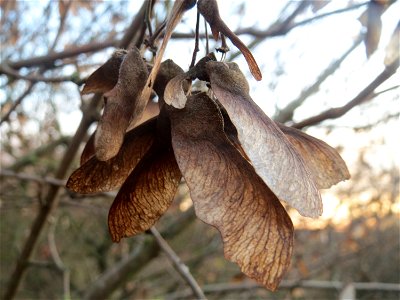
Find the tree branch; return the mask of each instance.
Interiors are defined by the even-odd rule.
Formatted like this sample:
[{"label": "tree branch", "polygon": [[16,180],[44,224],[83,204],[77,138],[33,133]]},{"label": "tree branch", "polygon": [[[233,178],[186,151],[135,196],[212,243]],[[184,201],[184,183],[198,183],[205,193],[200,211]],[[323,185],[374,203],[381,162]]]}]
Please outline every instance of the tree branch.
[{"label": "tree branch", "polygon": [[[285,280],[280,283],[280,289],[292,289],[297,287],[301,287],[317,289],[342,289],[349,283],[337,281],[301,280],[303,281]],[[224,283],[205,285],[204,288],[204,292],[209,294],[227,292],[231,293],[246,290],[261,289],[265,289],[264,287],[254,282],[244,282],[242,283]],[[356,282],[352,283],[357,290],[370,290],[393,291],[400,291],[400,284],[393,283],[373,282]],[[166,299],[176,299],[190,296],[190,290],[185,290],[167,295]]]},{"label": "tree branch", "polygon": [[48,235],[48,242],[50,253],[55,264],[59,272],[61,272],[63,277],[63,285],[64,295],[63,299],[71,299],[70,290],[70,273],[69,269],[65,266],[59,254],[56,243],[55,238],[55,231],[56,223],[57,223],[56,219],[51,219],[50,217],[50,225]]},{"label": "tree branch", "polygon": [[[27,267],[31,256],[48,217],[52,211],[58,204],[58,194],[60,186],[51,185],[44,202],[31,227],[29,235],[22,248],[22,251],[19,256],[14,270],[11,275],[10,279],[3,298],[7,300],[14,298]],[[95,110],[96,112],[102,98],[100,94],[96,94],[87,108],[84,110],[82,118],[78,128],[57,170],[55,177],[60,180],[64,178],[69,167],[72,162],[81,143],[85,137],[88,130],[93,121],[92,115]],[[129,28],[122,39],[118,44],[119,47],[125,47],[129,45],[130,41],[134,38],[137,28]],[[132,25],[139,24],[143,21],[143,15],[137,14],[134,18]],[[142,7],[147,5],[144,3]],[[139,18],[141,20],[134,21]]]},{"label": "tree branch", "polygon": [[188,267],[185,265],[174,251],[163,238],[155,227],[152,227],[150,230],[157,242],[160,247],[165,253],[169,259],[172,263],[174,267],[182,277],[189,285],[196,299],[206,299],[206,298],[202,290],[190,272]]},{"label": "tree branch", "polygon": [[[126,40],[122,39],[120,40],[111,40],[95,43],[91,43],[57,52],[46,55],[29,58],[14,62],[8,62],[8,66],[13,69],[19,69],[23,67],[31,67],[44,65],[47,66],[53,66],[54,61],[71,57],[81,54],[96,52],[111,47],[116,47],[117,45],[121,45],[120,47],[124,48],[128,47],[129,43],[127,45]],[[304,25],[325,17],[359,8],[369,3],[370,2],[365,2],[353,6],[319,15],[294,24],[290,26],[283,26],[271,28],[264,30],[256,30],[252,28],[239,29],[234,33],[237,35],[242,35],[247,34],[255,37],[264,39],[268,37],[272,37],[284,35],[296,27]],[[178,39],[186,39],[193,38],[195,35],[191,33],[174,33],[171,38]],[[144,16],[146,9],[142,7],[138,14]],[[135,28],[137,24],[133,22],[129,27],[129,29]],[[206,38],[205,34],[201,34],[199,38]]]},{"label": "tree branch", "polygon": [[[252,27],[239,29],[233,32],[237,35],[249,35],[256,38],[260,39],[264,39],[270,37],[274,37],[281,36],[286,34],[293,29],[297,27],[303,26],[323,18],[342,13],[357,9],[363,6],[365,6],[370,2],[365,2],[348,7],[330,12],[318,15],[290,25],[290,21],[296,16],[298,12],[297,10],[283,22],[272,26],[265,30],[257,30]],[[191,33],[174,33],[171,38],[176,39],[190,39],[195,37],[195,34]],[[200,38],[206,38],[206,34],[200,34]]]},{"label": "tree branch", "polygon": [[[95,300],[108,299],[112,292],[147,265],[151,260],[158,256],[160,248],[155,239],[150,239],[146,238],[140,245],[134,247],[133,251],[109,269],[93,282],[85,291],[86,291],[82,299],[90,299]],[[193,208],[182,214],[172,223],[166,227],[162,234],[167,237],[172,237],[177,235],[185,229],[194,219],[194,211]]]},{"label": "tree branch", "polygon": [[40,183],[44,183],[52,185],[61,187],[65,187],[66,182],[67,181],[49,177],[41,177],[33,175],[22,173],[17,173],[10,170],[0,169],[0,177],[12,177],[23,180],[32,181]]},{"label": "tree branch", "polygon": [[19,79],[30,81],[34,83],[39,82],[55,83],[59,83],[69,81],[79,84],[82,81],[75,75],[66,76],[58,77],[45,77],[38,74],[30,75],[22,75],[14,69],[10,68],[7,64],[3,63],[4,64],[0,64],[0,75],[3,74],[10,76],[14,78]]},{"label": "tree branch", "polygon": [[370,96],[377,87],[378,87],[395,73],[399,65],[399,61],[394,61],[391,65],[387,66],[373,81],[354,98],[345,105],[341,107],[333,108],[327,110],[319,114],[292,125],[292,127],[300,129],[309,126],[317,124],[328,119],[335,119],[341,117],[353,108],[358,105],[372,98]]},{"label": "tree branch", "polygon": [[28,165],[33,164],[36,160],[44,155],[48,154],[53,151],[57,146],[62,145],[66,145],[70,142],[71,138],[66,136],[63,136],[56,140],[55,140],[48,144],[41,146],[37,148],[25,155],[21,157],[14,163],[8,167],[9,170],[14,171],[18,171]]},{"label": "tree branch", "polygon": [[0,125],[4,122],[8,121],[11,114],[20,104],[24,99],[32,90],[34,86],[34,82],[30,82],[28,86],[28,87],[23,94],[16,99],[14,103],[7,113],[2,117],[0,121]]},{"label": "tree branch", "polygon": [[354,43],[340,58],[329,65],[319,76],[315,82],[310,86],[301,92],[300,96],[296,99],[291,102],[284,108],[279,111],[274,118],[275,121],[283,123],[287,122],[292,120],[295,110],[303,104],[312,94],[316,93],[323,82],[339,68],[341,64],[353,50],[357,48],[359,44],[363,41],[363,37],[359,35],[359,37]]},{"label": "tree branch", "polygon": [[110,40],[97,43],[91,43],[80,46],[67,49],[60,52],[56,52],[48,54],[41,56],[34,57],[14,62],[8,62],[8,66],[13,69],[17,70],[24,67],[47,66],[53,66],[55,61],[67,58],[76,56],[80,54],[84,54],[88,53],[95,52],[111,47],[116,47],[120,41],[118,40]]}]

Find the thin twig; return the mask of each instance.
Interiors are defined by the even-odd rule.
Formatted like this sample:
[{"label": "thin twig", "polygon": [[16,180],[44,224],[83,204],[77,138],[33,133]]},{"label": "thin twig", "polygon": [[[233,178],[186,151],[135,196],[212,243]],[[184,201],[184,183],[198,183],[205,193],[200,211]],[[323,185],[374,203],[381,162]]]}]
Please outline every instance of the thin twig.
[{"label": "thin twig", "polygon": [[116,40],[114,45],[112,46],[120,48],[128,49],[130,44],[134,42],[136,36],[137,38],[137,32],[141,32],[139,31],[144,27],[144,21],[146,10],[146,2],[144,1],[142,6],[133,19],[131,23],[125,31],[124,35],[121,40]]},{"label": "thin twig", "polygon": [[60,145],[67,146],[72,138],[66,136],[62,136],[59,138],[51,142],[41,146],[29,152],[25,155],[21,157],[18,157],[17,161],[9,166],[7,169],[11,171],[17,172],[27,166],[32,164],[39,158],[50,154]]},{"label": "thin twig", "polygon": [[14,103],[7,113],[2,117],[0,121],[0,125],[4,122],[8,121],[11,114],[20,104],[24,99],[32,90],[34,86],[34,82],[30,82],[27,89],[25,91],[22,95],[18,97],[18,98]]},{"label": "thin twig", "polygon": [[[346,286],[347,282],[333,281],[305,280],[301,281],[291,280],[283,280],[280,285],[280,289],[290,289],[300,287],[318,289],[336,289],[340,290]],[[254,282],[244,282],[242,283],[225,283],[211,284],[204,286],[204,291],[209,294],[227,292],[231,293],[246,290],[261,289],[265,289],[263,286]],[[356,290],[370,290],[393,291],[400,291],[400,284],[393,283],[373,282],[354,282],[353,284]],[[175,299],[190,296],[189,290],[183,290],[165,296],[168,299]]]},{"label": "thin twig", "polygon": [[196,22],[195,37],[195,46],[193,52],[192,59],[189,69],[190,67],[190,69],[194,67],[196,60],[197,52],[199,52],[199,26],[200,14],[201,13],[197,12]]},{"label": "thin twig", "polygon": [[[18,257],[15,268],[11,274],[3,299],[9,300],[14,298],[23,276],[28,266],[28,262],[36,245],[49,215],[58,204],[59,199],[58,195],[60,187],[51,185],[45,198],[44,204],[41,208],[32,225],[28,237],[22,247],[22,251]],[[89,128],[93,121],[92,112],[97,110],[102,98],[100,94],[95,94],[87,109],[83,113],[81,121],[76,132],[69,145],[59,166],[55,176],[58,179],[63,179],[68,171],[71,163],[72,163],[81,143],[86,136]],[[122,39],[117,44],[118,47],[127,47],[135,35],[137,28],[131,28],[135,25],[139,26],[143,21],[143,15],[145,11],[145,3],[133,19],[132,23],[132,27],[128,28]],[[75,55],[82,53],[78,52]]]},{"label": "thin twig", "polygon": [[146,10],[145,20],[146,26],[148,30],[149,34],[150,37],[151,35],[152,37],[153,33],[151,22],[151,16],[153,4],[153,2],[152,0],[148,0]]},{"label": "thin twig", "polygon": [[[120,40],[116,39],[114,40],[107,40],[96,43],[90,43],[80,46],[64,50],[64,51],[52,53],[48,55],[39,56],[8,63],[9,66],[13,69],[19,69],[23,67],[32,67],[40,65],[53,65],[55,60],[63,59],[85,53],[96,52],[110,47],[114,47],[121,44],[126,44]],[[234,32],[237,35],[247,34],[259,38],[264,38],[283,35],[292,29],[299,26],[305,25],[319,19],[336,14],[345,12],[357,9],[369,3],[369,1],[352,6],[323,14],[301,21],[283,29],[281,28],[262,30],[256,30],[253,28],[240,29]],[[192,38],[195,36],[190,33],[174,33],[171,38],[176,39],[185,39]],[[149,40],[149,44],[158,37],[165,27],[165,21],[158,29],[157,29]],[[145,7],[138,13],[144,16],[145,12]],[[200,35],[200,38],[207,38],[207,34]],[[132,23],[128,28],[135,28]]]},{"label": "thin twig", "polygon": [[1,64],[0,67],[0,75],[3,74],[19,79],[30,81],[34,83],[39,82],[55,83],[59,83],[69,81],[76,83],[78,83],[82,81],[75,75],[66,76],[58,77],[45,77],[38,74],[30,75],[23,75],[21,74],[17,71],[11,68],[6,64]]},{"label": "thin twig", "polygon": [[90,53],[95,52],[111,47],[115,47],[121,40],[106,40],[106,41],[95,43],[97,42],[89,43],[84,45],[71,48],[58,52],[54,52],[47,55],[39,56],[34,57],[14,62],[8,62],[8,65],[13,69],[19,69],[23,67],[31,67],[44,65],[47,66],[52,66],[56,60],[58,60],[76,56],[82,54]]},{"label": "thin twig", "polygon": [[60,21],[58,30],[51,47],[49,48],[52,50],[54,50],[63,32],[65,25],[66,18],[72,4],[72,0],[70,0],[65,4],[65,8],[62,15],[60,17]]},{"label": "thin twig", "polygon": [[157,242],[160,247],[165,253],[172,263],[174,267],[186,282],[187,282],[197,299],[206,299],[205,295],[200,287],[197,282],[191,274],[188,267],[184,264],[175,252],[163,238],[155,227],[151,227],[150,230]]},{"label": "thin twig", "polygon": [[5,177],[13,177],[22,180],[32,181],[40,183],[45,183],[61,187],[65,187],[66,182],[67,181],[49,177],[41,177],[24,173],[17,173],[9,170],[1,169],[0,170],[0,177],[4,176]]},{"label": "thin twig", "polygon": [[[253,27],[238,29],[233,32],[238,36],[241,35],[249,35],[256,38],[263,39],[270,37],[274,37],[281,36],[286,34],[293,29],[297,27],[303,26],[318,20],[321,19],[338,14],[354,10],[366,5],[370,2],[368,1],[356,5],[337,10],[322,14],[294,23],[287,22],[288,19],[278,25],[272,26],[267,29],[263,30],[258,30]],[[170,37],[173,39],[190,39],[194,38],[194,34],[190,33],[184,33],[176,32]],[[199,38],[205,38],[207,34],[201,34]],[[297,15],[293,14],[288,18],[292,19]]]},{"label": "thin twig", "polygon": [[167,23],[166,21],[163,21],[156,29],[154,33],[149,38],[147,41],[147,46],[151,47],[149,48],[154,48],[154,44],[156,39],[158,39],[165,28]]},{"label": "thin twig", "polygon": [[372,82],[366,87],[354,98],[345,105],[340,107],[334,108],[329,109],[321,113],[297,123],[293,124],[292,127],[300,129],[309,126],[317,124],[328,119],[335,119],[341,117],[353,108],[358,105],[372,99],[371,95],[376,88],[378,87],[395,73],[399,65],[399,61],[394,61],[391,65],[387,66]]},{"label": "thin twig", "polygon": [[312,95],[318,91],[323,82],[337,70],[338,70],[344,60],[348,57],[350,53],[356,49],[363,40],[363,36],[361,34],[357,39],[347,51],[338,59],[333,62],[321,73],[313,84],[302,91],[300,95],[296,99],[292,101],[285,107],[277,112],[276,116],[274,118],[275,121],[283,123],[287,122],[292,120],[295,110],[299,107]]},{"label": "thin twig", "polygon": [[208,55],[209,51],[209,42],[208,27],[207,21],[203,18],[204,20],[205,33],[206,45],[206,55]]},{"label": "thin twig", "polygon": [[70,273],[69,269],[65,266],[59,254],[56,243],[55,238],[55,230],[57,222],[57,219],[49,218],[50,224],[48,235],[48,242],[50,253],[55,264],[58,270],[62,273],[63,277],[63,285],[64,295],[63,299],[71,299],[70,290]]},{"label": "thin twig", "polygon": [[[158,256],[160,249],[160,247],[153,238],[145,238],[143,242],[138,245],[125,257],[116,263],[102,274],[87,288],[82,298],[84,299],[91,300],[108,299],[111,293],[143,268],[149,264],[152,260]],[[163,236],[170,237],[176,236],[185,230],[194,220],[194,211],[192,207],[184,213],[180,215],[170,223],[167,226],[163,232]]]}]

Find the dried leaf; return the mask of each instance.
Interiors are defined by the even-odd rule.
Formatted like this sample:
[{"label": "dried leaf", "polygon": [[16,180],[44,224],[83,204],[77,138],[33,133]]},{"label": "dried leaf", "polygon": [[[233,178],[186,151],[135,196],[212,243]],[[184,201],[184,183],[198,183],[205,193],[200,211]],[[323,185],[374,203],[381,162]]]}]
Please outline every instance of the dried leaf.
[{"label": "dried leaf", "polygon": [[254,78],[258,81],[262,80],[262,75],[257,63],[253,56],[251,52],[247,47],[230,29],[224,22],[221,18],[219,14],[218,4],[217,4],[216,0],[199,0],[197,3],[198,10],[203,16],[210,25],[214,38],[217,39],[220,32],[230,39],[233,44],[241,51],[245,58],[252,74]]},{"label": "dried leaf", "polygon": [[400,50],[400,21],[399,21],[392,35],[389,43],[386,48],[386,53],[384,61],[386,67],[397,61],[399,62],[399,57],[400,53],[399,48]]},{"label": "dried leaf", "polygon": [[249,158],[243,149],[238,138],[238,133],[236,128],[233,124],[227,112],[223,106],[217,101],[216,102],[217,106],[218,105],[219,112],[220,111],[223,118],[223,125],[225,134],[232,144],[248,162],[251,164],[251,162]]},{"label": "dried leaf", "polygon": [[100,161],[94,155],[69,177],[67,184],[67,188],[77,193],[86,194],[110,191],[119,188],[151,146],[155,137],[157,126],[157,120],[154,118],[129,131],[126,135],[123,143],[121,149],[115,157],[107,161]]},{"label": "dried leaf", "polygon": [[87,142],[82,152],[80,160],[80,165],[82,165],[95,155],[95,151],[94,140],[96,131],[90,137]]},{"label": "dried leaf", "polygon": [[186,74],[182,74],[175,77],[169,81],[165,89],[164,96],[164,100],[167,104],[179,109],[183,108],[185,105],[187,98],[186,94],[184,90],[184,82],[187,81],[187,76]]},{"label": "dried leaf", "polygon": [[154,85],[154,90],[160,98],[163,98],[165,89],[169,81],[173,78],[184,73],[183,69],[179,66],[178,66],[173,60],[169,59],[161,63]]},{"label": "dried leaf", "polygon": [[305,133],[300,130],[282,125],[284,124],[277,123],[279,127],[302,157],[318,188],[328,188],[339,182],[350,178],[349,172],[345,163],[336,150],[324,142]]},{"label": "dried leaf", "polygon": [[122,144],[125,133],[130,123],[134,124],[140,119],[147,104],[147,100],[141,98],[140,95],[144,87],[148,73],[147,67],[142,58],[138,49],[134,48],[128,52],[121,65],[117,84],[113,89],[105,94],[106,102],[103,114],[98,125],[95,137],[95,143],[96,155],[99,160],[105,161],[115,156],[118,152]]},{"label": "dried leaf", "polygon": [[216,61],[215,54],[208,54],[208,55],[199,60],[198,63],[187,72],[183,74],[181,73],[169,81],[165,89],[164,95],[164,99],[165,103],[174,107],[180,109],[184,107],[186,102],[188,91],[189,93],[192,81],[197,78],[203,81],[209,81],[209,79],[206,70],[206,66],[207,62],[212,61]]},{"label": "dried leaf", "polygon": [[117,83],[119,74],[119,70],[122,62],[128,51],[121,49],[117,49],[113,54],[111,58],[104,64],[95,71],[89,77],[86,81],[85,85],[81,93],[83,94],[96,93],[105,93],[113,89]]},{"label": "dried leaf", "polygon": [[243,158],[226,137],[223,130],[222,118],[215,103],[204,94],[189,96],[186,107],[181,110],[171,109],[172,135],[172,143],[179,167],[189,187],[197,216],[205,222],[216,227],[220,231],[224,245],[224,251],[226,258],[238,264],[246,275],[256,280],[272,290],[276,288],[290,262],[293,244],[293,227],[290,219],[280,202],[254,171],[251,165]]},{"label": "dried leaf", "polygon": [[108,221],[110,233],[113,241],[118,242],[124,237],[129,237],[146,230],[153,226],[169,207],[173,200],[182,176],[175,159],[174,153],[170,144],[162,145],[154,143],[152,147],[129,176],[121,188],[110,209]]},{"label": "dried leaf", "polygon": [[197,0],[176,0],[173,5],[172,10],[167,20],[166,27],[162,43],[160,47],[154,62],[152,70],[147,80],[145,87],[142,92],[141,98],[145,99],[146,102],[149,98],[160,67],[161,61],[166,48],[168,42],[172,35],[174,29],[181,19],[185,11],[191,9],[195,4]]},{"label": "dried leaf", "polygon": [[364,40],[364,45],[365,43],[367,57],[370,57],[376,50],[378,46],[381,34],[382,28],[382,24],[381,17],[385,9],[384,5],[378,2],[374,1],[370,1],[366,13],[366,24],[364,24],[366,27],[366,32]]},{"label": "dried leaf", "polygon": [[320,194],[302,158],[275,123],[269,118],[264,113],[254,102],[248,94],[249,90],[247,81],[235,63],[208,62],[207,67],[211,82],[211,87],[219,101],[227,111],[232,122],[238,130],[238,137],[244,150],[250,159],[257,173],[279,199],[283,200],[298,210],[303,216],[316,217],[322,214],[322,203]]},{"label": "dried leaf", "polygon": [[331,2],[330,0],[315,0],[311,1],[312,12],[315,13],[322,9],[323,8]]}]

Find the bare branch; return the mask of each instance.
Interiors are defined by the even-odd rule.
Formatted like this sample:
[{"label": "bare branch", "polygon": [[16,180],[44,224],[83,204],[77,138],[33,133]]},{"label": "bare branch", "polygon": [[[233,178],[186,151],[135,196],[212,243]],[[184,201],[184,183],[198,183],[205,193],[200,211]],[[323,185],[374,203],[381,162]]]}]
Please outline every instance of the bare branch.
[{"label": "bare branch", "polygon": [[[343,289],[347,284],[346,282],[334,281],[305,280],[300,281],[294,280],[285,280],[280,283],[280,289],[291,289],[299,287],[318,289]],[[241,283],[224,283],[205,285],[204,288],[204,292],[208,294],[215,293],[230,292],[228,293],[243,291],[243,290],[264,289],[264,287],[254,282],[245,282]],[[357,290],[370,290],[393,291],[400,291],[400,284],[393,283],[373,282],[356,282],[352,283]],[[177,292],[166,295],[166,299],[175,299],[190,296],[190,289]]]},{"label": "bare branch", "polygon": [[335,119],[341,117],[353,108],[358,105],[373,98],[370,97],[374,90],[378,87],[395,73],[399,65],[399,61],[394,61],[391,65],[387,66],[374,80],[353,99],[345,105],[341,107],[333,108],[327,110],[319,114],[292,125],[292,127],[300,129],[309,126],[317,124],[328,119]]},{"label": "bare branch", "polygon": [[31,164],[37,159],[47,154],[52,152],[57,146],[62,145],[68,145],[71,139],[70,137],[62,136],[62,137],[47,144],[39,147],[35,149],[27,154],[21,157],[14,163],[7,168],[10,170],[16,172],[20,170],[26,166]]},{"label": "bare branch", "polygon": [[49,218],[50,224],[50,226],[48,234],[48,242],[50,253],[55,264],[58,270],[62,273],[63,279],[63,285],[64,295],[63,299],[71,299],[70,292],[70,273],[69,269],[65,266],[59,254],[56,243],[55,238],[55,229],[57,221],[56,219]]},{"label": "bare branch", "polygon": [[114,47],[121,42],[118,40],[110,40],[97,43],[91,43],[76,47],[70,48],[60,52],[56,52],[44,55],[26,59],[15,62],[8,62],[9,67],[13,69],[19,69],[23,67],[46,66],[53,66],[55,61],[67,58],[76,56],[80,54],[83,54],[95,52],[105,49],[105,48]]},{"label": "bare branch", "polygon": [[327,69],[324,70],[313,84],[301,92],[300,96],[298,98],[291,102],[284,108],[279,111],[273,119],[279,122],[284,123],[292,120],[295,110],[303,104],[312,94],[316,93],[323,82],[339,68],[341,64],[353,50],[357,48],[359,44],[363,41],[363,37],[359,35],[359,37],[349,49],[338,59],[329,65]]},{"label": "bare branch", "polygon": [[66,3],[65,7],[65,11],[64,9],[63,13],[60,18],[60,21],[58,30],[53,42],[50,48],[52,51],[55,48],[63,32],[65,26],[65,22],[69,11],[72,3],[72,0],[70,0]]},{"label": "bare branch", "polygon": [[59,83],[69,81],[76,83],[80,83],[81,81],[76,75],[57,77],[45,77],[38,74],[32,75],[22,75],[18,72],[9,67],[7,64],[4,63],[0,65],[0,75],[3,74],[19,79],[30,81],[34,83],[39,82],[55,83]]},{"label": "bare branch", "polygon": [[41,177],[33,175],[22,173],[17,173],[10,170],[8,170],[0,169],[0,177],[12,177],[23,180],[32,181],[40,183],[44,183],[61,187],[65,187],[66,182],[67,181],[49,177]]},{"label": "bare branch", "polygon": [[[118,46],[124,48],[128,46],[125,40],[121,39],[122,40],[109,40],[97,43],[91,43],[84,45],[64,50],[64,51],[52,53],[48,55],[39,56],[14,62],[8,62],[9,67],[13,69],[19,69],[23,67],[31,67],[43,65],[48,66],[52,66],[56,60],[58,60],[76,56],[76,55],[81,54],[96,52],[110,47],[114,47]],[[234,32],[237,35],[249,34],[255,37],[264,39],[268,37],[272,37],[284,35],[296,27],[304,25],[325,17],[359,8],[367,4],[369,2],[359,4],[335,11],[319,15],[294,24],[288,27],[281,26],[264,30],[256,30],[251,28],[240,29]],[[195,34],[189,33],[174,33],[171,38],[178,39],[186,39],[193,38]],[[142,7],[138,14],[144,16],[146,7]],[[128,28],[136,28],[137,24],[132,23]],[[201,34],[199,38],[206,38],[205,34]]]},{"label": "bare branch", "polygon": [[131,43],[134,44],[134,37],[136,37],[136,34],[141,31],[140,29],[145,26],[144,20],[146,11],[147,3],[148,0],[145,1],[143,1],[143,5],[142,6],[133,19],[131,23],[126,30],[124,35],[121,40],[115,41],[114,47],[115,45],[115,47],[127,49]]},{"label": "bare branch", "polygon": [[195,46],[193,52],[192,59],[189,69],[190,67],[190,69],[194,67],[196,60],[197,52],[199,52],[199,30],[200,14],[201,13],[197,12],[196,22],[195,37]]},{"label": "bare branch", "polygon": [[[293,24],[289,24],[299,12],[297,10],[283,22],[275,25],[265,30],[257,30],[252,27],[239,29],[233,32],[237,35],[248,35],[262,40],[266,38],[273,37],[281,36],[286,34],[293,29],[297,27],[303,26],[323,18],[357,9],[363,6],[365,6],[370,2],[365,2],[358,4],[341,9],[326,13],[315,16]],[[174,39],[190,39],[196,36],[192,33],[174,33],[171,38]],[[206,34],[201,34],[199,38],[206,38]]]},{"label": "bare branch", "polygon": [[27,88],[23,94],[16,99],[14,103],[7,113],[2,117],[0,121],[0,125],[4,122],[8,121],[11,114],[20,104],[24,99],[32,90],[34,86],[34,82],[30,82]]},{"label": "bare branch", "polygon": [[[3,299],[13,299],[21,281],[23,274],[24,274],[33,250],[37,243],[39,236],[50,213],[58,204],[58,194],[60,186],[51,185],[44,202],[31,228],[30,232],[17,261],[17,264],[12,274]],[[86,135],[86,133],[92,122],[92,118],[88,117],[90,110],[95,111],[101,99],[101,95],[96,95],[88,108],[88,112],[83,114],[83,117],[79,126],[61,162],[56,175],[56,179],[63,179],[82,141]]]},{"label": "bare branch", "polygon": [[[51,185],[49,190],[45,198],[44,204],[41,208],[33,223],[28,237],[23,246],[14,270],[11,275],[9,283],[5,290],[4,299],[8,300],[14,298],[15,295],[28,265],[28,262],[36,245],[45,223],[52,210],[58,205],[58,194],[60,186]],[[56,179],[63,179],[65,176],[68,169],[74,158],[81,143],[86,136],[88,130],[93,121],[92,115],[93,111],[97,111],[99,103],[102,99],[101,94],[96,94],[84,112],[80,123],[76,132],[61,162],[55,175]],[[127,46],[135,35],[135,33],[138,28],[129,28],[120,42],[117,44],[122,47]],[[132,25],[141,24],[143,20],[143,14],[138,13],[134,18]],[[79,54],[82,52],[75,52],[75,54]]]},{"label": "bare branch", "polygon": [[[159,254],[160,248],[155,239],[145,239],[141,244],[137,246],[125,257],[120,261],[116,263],[113,267],[109,269],[98,278],[87,288],[83,299],[94,299],[92,300],[108,299],[112,292],[131,277],[137,273]],[[169,237],[176,236],[186,228],[194,219],[194,211],[193,208],[188,210],[183,214],[181,215],[163,231],[163,235]]]},{"label": "bare branch", "polygon": [[163,238],[155,227],[152,227],[150,230],[155,238],[157,242],[160,247],[165,253],[169,259],[172,263],[174,267],[182,277],[189,285],[192,291],[194,296],[198,299],[206,299],[206,298],[202,290],[190,272],[188,267],[185,265],[174,251]]}]

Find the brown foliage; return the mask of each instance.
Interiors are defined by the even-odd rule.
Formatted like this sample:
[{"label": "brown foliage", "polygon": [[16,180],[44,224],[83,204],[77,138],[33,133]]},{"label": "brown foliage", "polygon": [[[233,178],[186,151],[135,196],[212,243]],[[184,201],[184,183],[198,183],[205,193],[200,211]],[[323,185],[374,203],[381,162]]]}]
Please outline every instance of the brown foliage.
[{"label": "brown foliage", "polygon": [[220,32],[230,39],[233,44],[241,51],[245,58],[247,62],[251,72],[254,78],[259,81],[262,79],[262,74],[260,70],[256,61],[251,52],[247,47],[230,29],[221,18],[219,14],[218,4],[217,4],[216,0],[199,0],[197,4],[198,11],[200,12],[209,24],[211,28],[213,36],[217,41],[219,36]]},{"label": "brown foliage", "polygon": [[245,274],[273,290],[276,288],[290,262],[293,241],[293,227],[289,217],[277,198],[268,188],[252,167],[235,148],[224,134],[222,117],[216,104],[204,94],[200,94],[189,97],[186,107],[181,110],[173,110],[171,114],[172,124],[172,139],[175,153],[180,168],[189,187],[191,196],[195,206],[196,214],[203,221],[216,227],[221,233],[224,244],[224,252],[227,259],[237,263]]},{"label": "brown foliage", "polygon": [[[182,175],[188,185],[197,215],[203,221],[218,228],[222,236],[226,258],[237,263],[245,274],[261,283],[271,290],[275,290],[289,265],[293,246],[293,224],[278,198],[287,201],[306,216],[316,216],[321,213],[320,197],[317,187],[327,187],[349,176],[346,166],[335,150],[324,143],[297,130],[276,125],[256,105],[248,94],[248,83],[236,65],[216,62],[211,58],[205,58],[186,74],[170,60],[160,65],[160,76],[155,85],[160,97],[161,111],[157,118],[138,127],[127,134],[120,151],[114,159],[101,163],[94,156],[71,176],[68,187],[76,191],[87,191],[92,192],[114,188],[124,182],[109,211],[109,229],[113,240],[117,242],[121,239],[150,229],[169,207],[173,199]],[[211,91],[218,98],[214,101],[205,93],[193,92],[190,96],[183,84],[197,77],[211,81]],[[134,158],[126,163],[130,150]],[[157,121],[157,131],[151,124]],[[140,139],[143,131],[145,140]],[[152,130],[143,130],[150,126]]]},{"label": "brown foliage", "polygon": [[[156,118],[154,118],[128,132],[125,136],[124,141],[118,154],[112,158],[106,161],[101,161],[95,156],[93,156],[82,164],[80,168],[78,169],[70,176],[66,186],[75,192],[85,194],[102,192],[114,190],[120,187],[127,177],[135,167],[151,146],[154,140],[154,134],[156,130],[157,122]],[[91,145],[90,139],[88,144]]]},{"label": "brown foliage", "polygon": [[[122,144],[125,133],[130,123],[135,124],[141,117],[147,103],[147,99],[143,99],[140,95],[147,78],[147,67],[142,59],[138,49],[134,48],[127,53],[122,62],[119,70],[118,81],[114,88],[105,94],[105,106],[103,114],[98,125],[95,137],[95,143],[96,155],[99,160],[105,161],[115,156],[118,152]],[[114,64],[118,65],[120,59],[115,59]],[[113,66],[114,71],[117,66]]]}]

